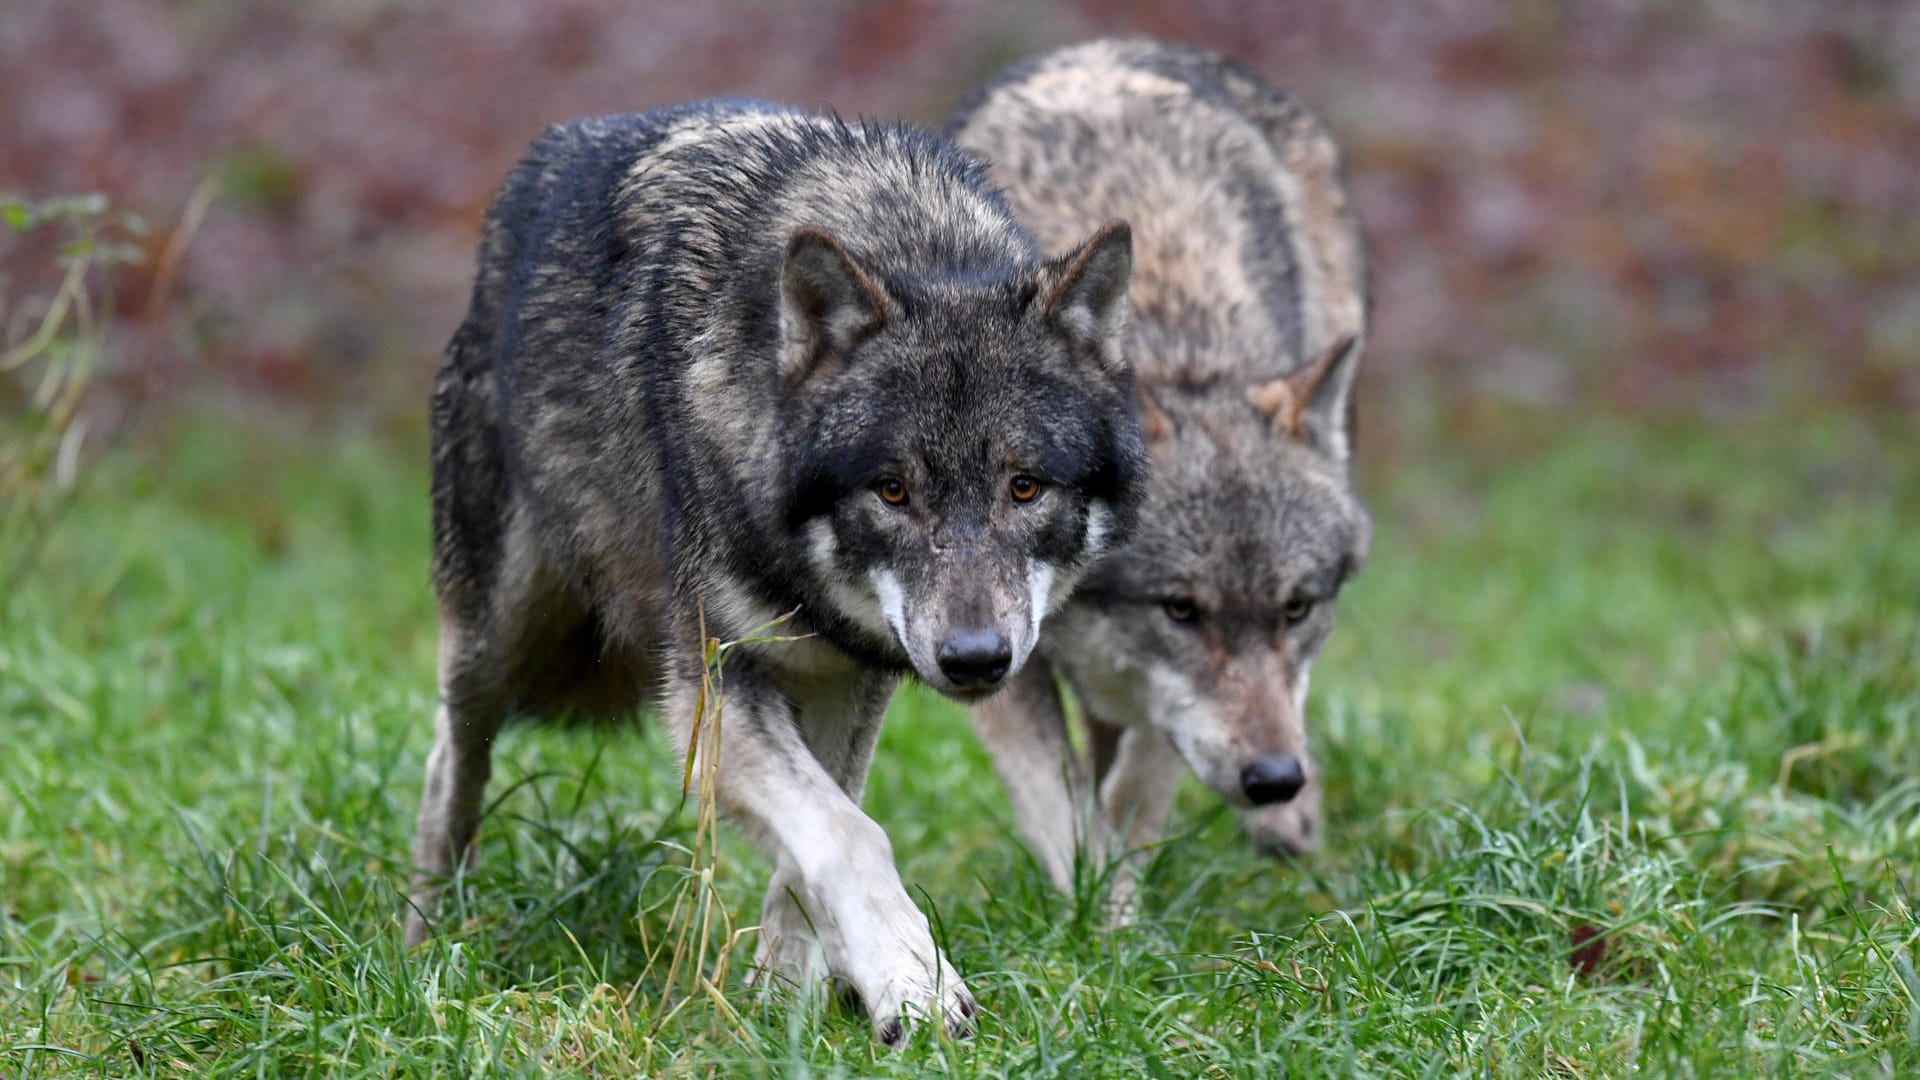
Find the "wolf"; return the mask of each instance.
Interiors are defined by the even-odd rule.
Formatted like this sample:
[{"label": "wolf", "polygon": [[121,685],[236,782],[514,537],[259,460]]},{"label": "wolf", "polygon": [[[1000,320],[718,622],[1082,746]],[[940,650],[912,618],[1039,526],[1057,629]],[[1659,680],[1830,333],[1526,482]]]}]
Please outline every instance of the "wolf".
[{"label": "wolf", "polygon": [[[716,803],[766,849],[774,868],[762,915],[759,969],[799,980],[833,975],[859,994],[881,1039],[897,1042],[911,1013],[967,1031],[976,1005],[899,880],[887,836],[858,806],[887,699],[906,673],[963,702],[987,696],[1021,671],[1053,611],[1105,546],[1125,541],[1136,515],[1145,459],[1124,345],[1132,239],[1124,222],[1104,223],[1063,257],[1047,261],[972,160],[939,136],[893,123],[854,123],[754,102],[719,100],[567,124],[546,130],[506,182],[486,217],[470,309],[445,353],[432,396],[433,577],[440,621],[439,704],[418,821],[406,941],[426,938],[437,890],[470,849],[497,732],[512,718],[623,716],[652,696],[682,753],[716,770]],[[716,761],[692,739],[707,640],[740,641],[778,622],[782,641],[743,644],[727,659]]]},{"label": "wolf", "polygon": [[[1055,249],[1104,215],[1127,218],[1136,232],[1130,335],[1151,472],[1134,536],[1099,563],[1044,635],[1037,660],[970,716],[1009,792],[1029,846],[1057,886],[1070,890],[1077,851],[1100,859],[1140,849],[1160,838],[1185,769],[1233,806],[1257,846],[1277,856],[1308,852],[1320,842],[1321,769],[1310,749],[1306,720],[1310,669],[1333,625],[1338,594],[1368,555],[1371,521],[1350,480],[1353,391],[1369,310],[1364,246],[1342,178],[1340,154],[1325,126],[1301,104],[1240,65],[1198,48],[1134,39],[1096,41],[1032,59],[991,78],[955,110],[945,129],[962,147],[983,157],[1019,217]],[[1069,739],[1057,680],[1072,688],[1087,729],[1085,758]],[[1116,876],[1109,901],[1118,919],[1132,918],[1132,876]]]}]

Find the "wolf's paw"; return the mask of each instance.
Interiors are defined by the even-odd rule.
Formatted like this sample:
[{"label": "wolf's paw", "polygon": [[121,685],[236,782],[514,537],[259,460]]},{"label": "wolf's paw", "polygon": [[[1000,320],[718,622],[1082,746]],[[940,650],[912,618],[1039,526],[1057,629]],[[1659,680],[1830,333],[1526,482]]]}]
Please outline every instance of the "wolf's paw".
[{"label": "wolf's paw", "polygon": [[948,1038],[963,1039],[973,1035],[978,1011],[977,1001],[942,956],[937,984],[925,978],[892,981],[876,998],[865,998],[876,1039],[889,1046],[902,1046],[916,1023],[935,1017],[941,1017]]},{"label": "wolf's paw", "polygon": [[762,913],[762,920],[753,968],[747,976],[747,986],[769,989],[783,985],[799,988],[812,985],[825,976],[827,971],[824,953],[815,933],[796,906],[786,896],[770,897]]},{"label": "wolf's paw", "polygon": [[797,877],[790,867],[782,866],[776,869],[763,902],[754,963],[746,981],[749,986],[767,990],[782,986],[799,989],[812,986],[826,974],[827,963],[818,935],[798,900]]},{"label": "wolf's paw", "polygon": [[432,935],[431,927],[425,918],[416,911],[409,911],[406,916],[403,943],[404,948],[411,950],[425,943]]},{"label": "wolf's paw", "polygon": [[428,914],[434,910],[441,891],[435,884],[417,885],[408,898],[404,914],[403,947],[409,950],[419,947],[435,935],[435,926]]}]

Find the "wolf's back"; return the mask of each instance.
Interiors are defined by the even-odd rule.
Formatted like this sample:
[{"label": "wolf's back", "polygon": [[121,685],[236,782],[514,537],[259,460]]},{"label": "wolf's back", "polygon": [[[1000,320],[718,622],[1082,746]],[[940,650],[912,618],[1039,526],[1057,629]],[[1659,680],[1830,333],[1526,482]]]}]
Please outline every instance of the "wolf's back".
[{"label": "wolf's back", "polygon": [[499,332],[490,361],[508,373],[521,364],[548,366],[607,345],[608,320],[619,305],[659,315],[669,324],[650,328],[656,336],[677,337],[716,332],[750,334],[771,327],[764,308],[783,242],[799,226],[825,228],[871,265],[955,272],[1032,263],[1035,251],[975,164],[942,140],[897,124],[856,124],[743,99],[714,99],[633,115],[602,117],[554,126],[537,139],[498,195],[485,224],[472,316],[492,322]]},{"label": "wolf's back", "polygon": [[1298,101],[1241,66],[1204,50],[1141,39],[1109,39],[1057,51],[1013,67],[972,94],[951,116],[946,129],[962,146],[985,156],[1017,213],[1051,251],[1106,217],[1129,217],[1136,231],[1135,361],[1143,382],[1197,386],[1271,378],[1295,371],[1342,337],[1365,335],[1367,282],[1363,243],[1343,185],[1339,150],[1325,126]]}]

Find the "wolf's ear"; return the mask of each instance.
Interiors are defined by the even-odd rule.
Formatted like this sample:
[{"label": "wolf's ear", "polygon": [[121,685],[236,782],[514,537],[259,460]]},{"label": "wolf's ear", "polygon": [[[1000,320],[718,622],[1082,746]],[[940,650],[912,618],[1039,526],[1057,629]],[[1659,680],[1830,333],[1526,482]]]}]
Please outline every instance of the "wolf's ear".
[{"label": "wolf's ear", "polygon": [[779,342],[779,371],[790,384],[806,379],[885,322],[889,301],[884,287],[857,262],[833,234],[818,227],[802,227],[795,232],[787,244],[780,275]]},{"label": "wolf's ear", "polygon": [[1129,290],[1133,263],[1131,228],[1125,221],[1109,222],[1071,253],[1048,265],[1040,277],[1042,309],[1076,346],[1089,351],[1105,374],[1118,377],[1130,371],[1126,347]]},{"label": "wolf's ear", "polygon": [[1337,340],[1314,361],[1291,375],[1250,386],[1246,399],[1272,423],[1276,433],[1302,439],[1343,464],[1350,459],[1351,396],[1360,354],[1358,335],[1348,334]]}]

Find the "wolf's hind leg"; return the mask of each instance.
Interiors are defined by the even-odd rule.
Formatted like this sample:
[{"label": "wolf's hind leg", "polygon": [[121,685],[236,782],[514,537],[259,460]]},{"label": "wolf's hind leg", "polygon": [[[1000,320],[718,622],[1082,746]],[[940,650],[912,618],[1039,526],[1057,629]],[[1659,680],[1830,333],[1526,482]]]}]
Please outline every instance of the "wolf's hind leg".
[{"label": "wolf's hind leg", "polygon": [[1084,851],[1090,863],[1102,863],[1108,849],[1106,823],[1095,811],[1091,785],[1083,761],[1069,740],[1064,712],[1050,666],[1036,659],[1023,668],[1002,692],[969,710],[969,718],[1009,796],[1016,823],[1036,859],[1060,891],[1073,891],[1075,851]]},{"label": "wolf's hind leg", "polygon": [[470,847],[477,827],[491,767],[491,748],[507,710],[499,692],[481,688],[491,680],[480,674],[482,659],[458,622],[443,613],[440,650],[440,685],[443,702],[436,714],[434,742],[428,757],[423,795],[418,813],[413,854],[413,870],[404,941],[409,948],[425,940],[430,932],[429,916],[442,888],[463,860],[470,863]]}]

